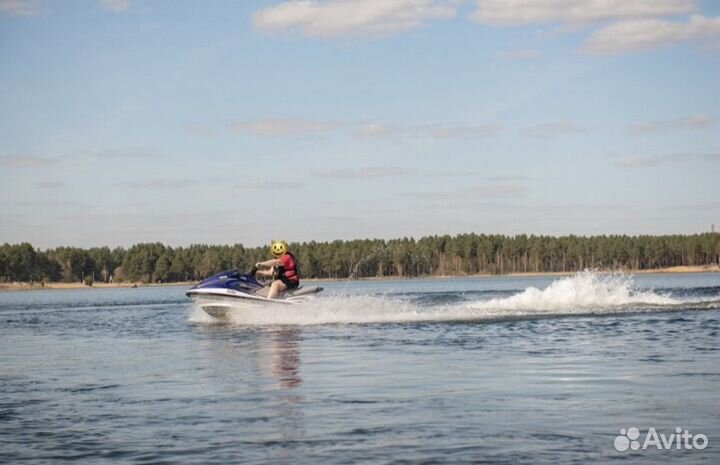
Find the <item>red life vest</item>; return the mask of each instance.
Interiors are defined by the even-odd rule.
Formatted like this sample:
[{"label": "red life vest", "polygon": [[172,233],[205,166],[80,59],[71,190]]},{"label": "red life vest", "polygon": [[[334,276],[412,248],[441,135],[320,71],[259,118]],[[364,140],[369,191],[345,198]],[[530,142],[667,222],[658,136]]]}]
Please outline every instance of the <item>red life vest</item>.
[{"label": "red life vest", "polygon": [[281,272],[285,278],[289,281],[294,282],[299,282],[299,277],[297,272],[296,259],[291,253],[287,252],[278,258],[280,262]]}]

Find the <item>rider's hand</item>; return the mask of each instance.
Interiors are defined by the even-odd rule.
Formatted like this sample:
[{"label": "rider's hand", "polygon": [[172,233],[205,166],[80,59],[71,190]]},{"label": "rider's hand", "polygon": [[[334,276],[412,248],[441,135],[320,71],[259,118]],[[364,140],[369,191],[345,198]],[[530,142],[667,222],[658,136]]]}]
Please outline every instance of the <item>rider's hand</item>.
[{"label": "rider's hand", "polygon": [[258,262],[255,264],[255,268],[259,268],[261,264],[262,263]]}]

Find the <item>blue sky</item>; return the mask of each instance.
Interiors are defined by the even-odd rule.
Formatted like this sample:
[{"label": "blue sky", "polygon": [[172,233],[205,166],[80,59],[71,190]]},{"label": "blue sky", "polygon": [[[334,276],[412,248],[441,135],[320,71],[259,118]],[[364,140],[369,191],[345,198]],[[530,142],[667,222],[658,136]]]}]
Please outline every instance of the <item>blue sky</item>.
[{"label": "blue sky", "polygon": [[465,232],[519,234],[652,234],[704,232],[720,221],[720,3],[696,0],[376,0],[213,2],[128,0],[84,1],[0,0],[0,235],[0,243],[28,241],[39,247],[118,245],[157,240],[171,245],[243,243],[254,247],[280,237],[293,241],[412,236]]}]

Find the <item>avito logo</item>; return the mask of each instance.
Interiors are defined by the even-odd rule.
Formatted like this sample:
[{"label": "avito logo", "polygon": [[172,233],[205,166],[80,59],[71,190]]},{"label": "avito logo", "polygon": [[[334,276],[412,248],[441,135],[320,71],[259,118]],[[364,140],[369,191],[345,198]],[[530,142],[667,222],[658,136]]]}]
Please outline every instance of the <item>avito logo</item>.
[{"label": "avito logo", "polygon": [[645,450],[651,447],[655,447],[659,450],[682,449],[689,450],[693,449],[702,450],[708,446],[708,439],[706,435],[702,434],[692,434],[686,429],[684,430],[679,427],[675,428],[675,432],[668,435],[662,433],[658,433],[654,427],[650,427],[645,435],[644,440],[640,441],[641,431],[636,427],[631,427],[627,429],[624,428],[620,430],[620,435],[615,438],[614,443],[615,449],[621,452],[630,450]]}]

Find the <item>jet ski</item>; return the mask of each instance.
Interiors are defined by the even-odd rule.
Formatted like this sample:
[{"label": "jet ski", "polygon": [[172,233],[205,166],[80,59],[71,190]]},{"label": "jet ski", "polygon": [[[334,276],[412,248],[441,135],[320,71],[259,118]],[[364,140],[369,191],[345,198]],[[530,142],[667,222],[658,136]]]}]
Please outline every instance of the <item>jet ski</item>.
[{"label": "jet ski", "polygon": [[286,305],[295,304],[306,301],[313,295],[324,289],[318,286],[300,287],[287,291],[277,298],[271,299],[267,297],[270,287],[257,280],[255,274],[257,270],[253,268],[247,275],[236,269],[219,273],[204,280],[186,291],[186,296],[190,297],[203,311],[216,318],[226,318],[230,312],[247,308],[258,308],[270,305]]}]

